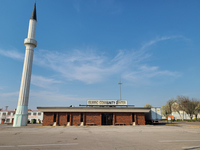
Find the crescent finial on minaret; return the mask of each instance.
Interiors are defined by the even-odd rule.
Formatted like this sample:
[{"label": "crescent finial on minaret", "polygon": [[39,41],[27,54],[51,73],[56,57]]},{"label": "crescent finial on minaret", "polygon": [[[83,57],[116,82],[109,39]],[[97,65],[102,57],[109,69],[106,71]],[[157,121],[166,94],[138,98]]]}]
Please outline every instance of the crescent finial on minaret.
[{"label": "crescent finial on minaret", "polygon": [[36,0],[35,0],[35,4],[33,9],[32,14],[30,19],[33,19],[37,21],[36,10]]}]

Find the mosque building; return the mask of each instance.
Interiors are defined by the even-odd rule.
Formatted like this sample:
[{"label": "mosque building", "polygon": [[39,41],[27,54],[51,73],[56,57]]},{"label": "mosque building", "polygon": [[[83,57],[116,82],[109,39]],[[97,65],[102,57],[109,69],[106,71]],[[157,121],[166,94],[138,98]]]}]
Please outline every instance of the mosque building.
[{"label": "mosque building", "polygon": [[[127,101],[121,100],[121,91],[120,94],[120,100],[88,100],[86,105],[79,105],[79,107],[37,107],[38,111],[43,113],[43,126],[69,126],[78,125],[82,126],[87,125],[145,125],[145,113],[148,113],[150,110],[150,108],[136,107],[133,105],[127,105]],[[26,51],[25,55],[23,71],[22,75],[20,91],[19,96],[17,109],[14,118],[13,122],[14,120],[13,127],[25,126],[27,125],[28,117],[28,105],[30,86],[32,68],[33,56],[34,49],[37,45],[37,41],[35,39],[36,26],[37,22],[36,11],[36,1],[34,7],[31,17],[29,21],[29,25],[28,36],[24,41],[24,45],[26,46]],[[120,88],[121,90],[121,82],[119,82]]]},{"label": "mosque building", "polygon": [[127,101],[121,100],[88,100],[86,105],[79,105],[79,107],[37,107],[37,109],[41,112],[43,112],[43,125],[46,126],[74,126],[95,125],[145,125],[145,113],[148,113],[150,110],[150,108],[138,107],[134,107],[134,105],[127,105]]}]

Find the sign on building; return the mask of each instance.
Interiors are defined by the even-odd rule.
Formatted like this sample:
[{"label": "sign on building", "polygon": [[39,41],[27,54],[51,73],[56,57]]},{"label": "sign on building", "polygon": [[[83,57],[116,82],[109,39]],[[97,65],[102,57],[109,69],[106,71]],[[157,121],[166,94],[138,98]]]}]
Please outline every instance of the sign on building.
[{"label": "sign on building", "polygon": [[127,105],[127,101],[121,100],[87,100],[87,105]]}]

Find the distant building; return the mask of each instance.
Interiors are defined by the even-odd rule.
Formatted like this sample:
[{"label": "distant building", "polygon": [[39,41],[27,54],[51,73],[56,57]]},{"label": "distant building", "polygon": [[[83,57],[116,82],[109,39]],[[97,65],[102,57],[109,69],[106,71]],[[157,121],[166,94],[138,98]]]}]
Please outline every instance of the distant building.
[{"label": "distant building", "polygon": [[[177,112],[172,112],[172,119],[178,120],[176,119],[181,120],[183,119],[190,120],[190,115],[188,114],[184,111],[179,111],[179,113]],[[200,114],[199,115],[198,113],[197,118],[200,118]],[[193,115],[193,119],[196,119],[195,116],[196,115]]]},{"label": "distant building", "polygon": [[[17,111],[0,111],[0,124],[7,123],[13,123],[14,121],[14,116],[16,112]],[[43,121],[43,112],[37,111],[28,111],[28,121],[31,122],[42,123]]]},{"label": "distant building", "polygon": [[[177,102],[173,103],[172,108],[172,117],[171,115],[172,119],[179,120],[184,120],[182,119],[190,120],[190,115],[186,113],[186,112],[181,110],[179,111],[178,112],[179,106],[179,105]],[[200,114],[198,114],[197,117],[197,120],[199,117],[200,119]],[[196,117],[195,115],[194,115],[193,114],[193,119],[196,119],[195,116]],[[169,116],[170,118],[170,115]]]}]

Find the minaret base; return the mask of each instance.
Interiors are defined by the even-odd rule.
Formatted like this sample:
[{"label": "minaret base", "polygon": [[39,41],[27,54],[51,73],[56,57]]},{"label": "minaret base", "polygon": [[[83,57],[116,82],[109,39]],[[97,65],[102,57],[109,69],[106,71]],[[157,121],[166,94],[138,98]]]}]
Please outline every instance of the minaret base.
[{"label": "minaret base", "polygon": [[16,127],[27,126],[28,114],[28,106],[24,105],[25,106],[22,105],[20,106],[18,106],[16,112],[14,119],[13,127]]}]

